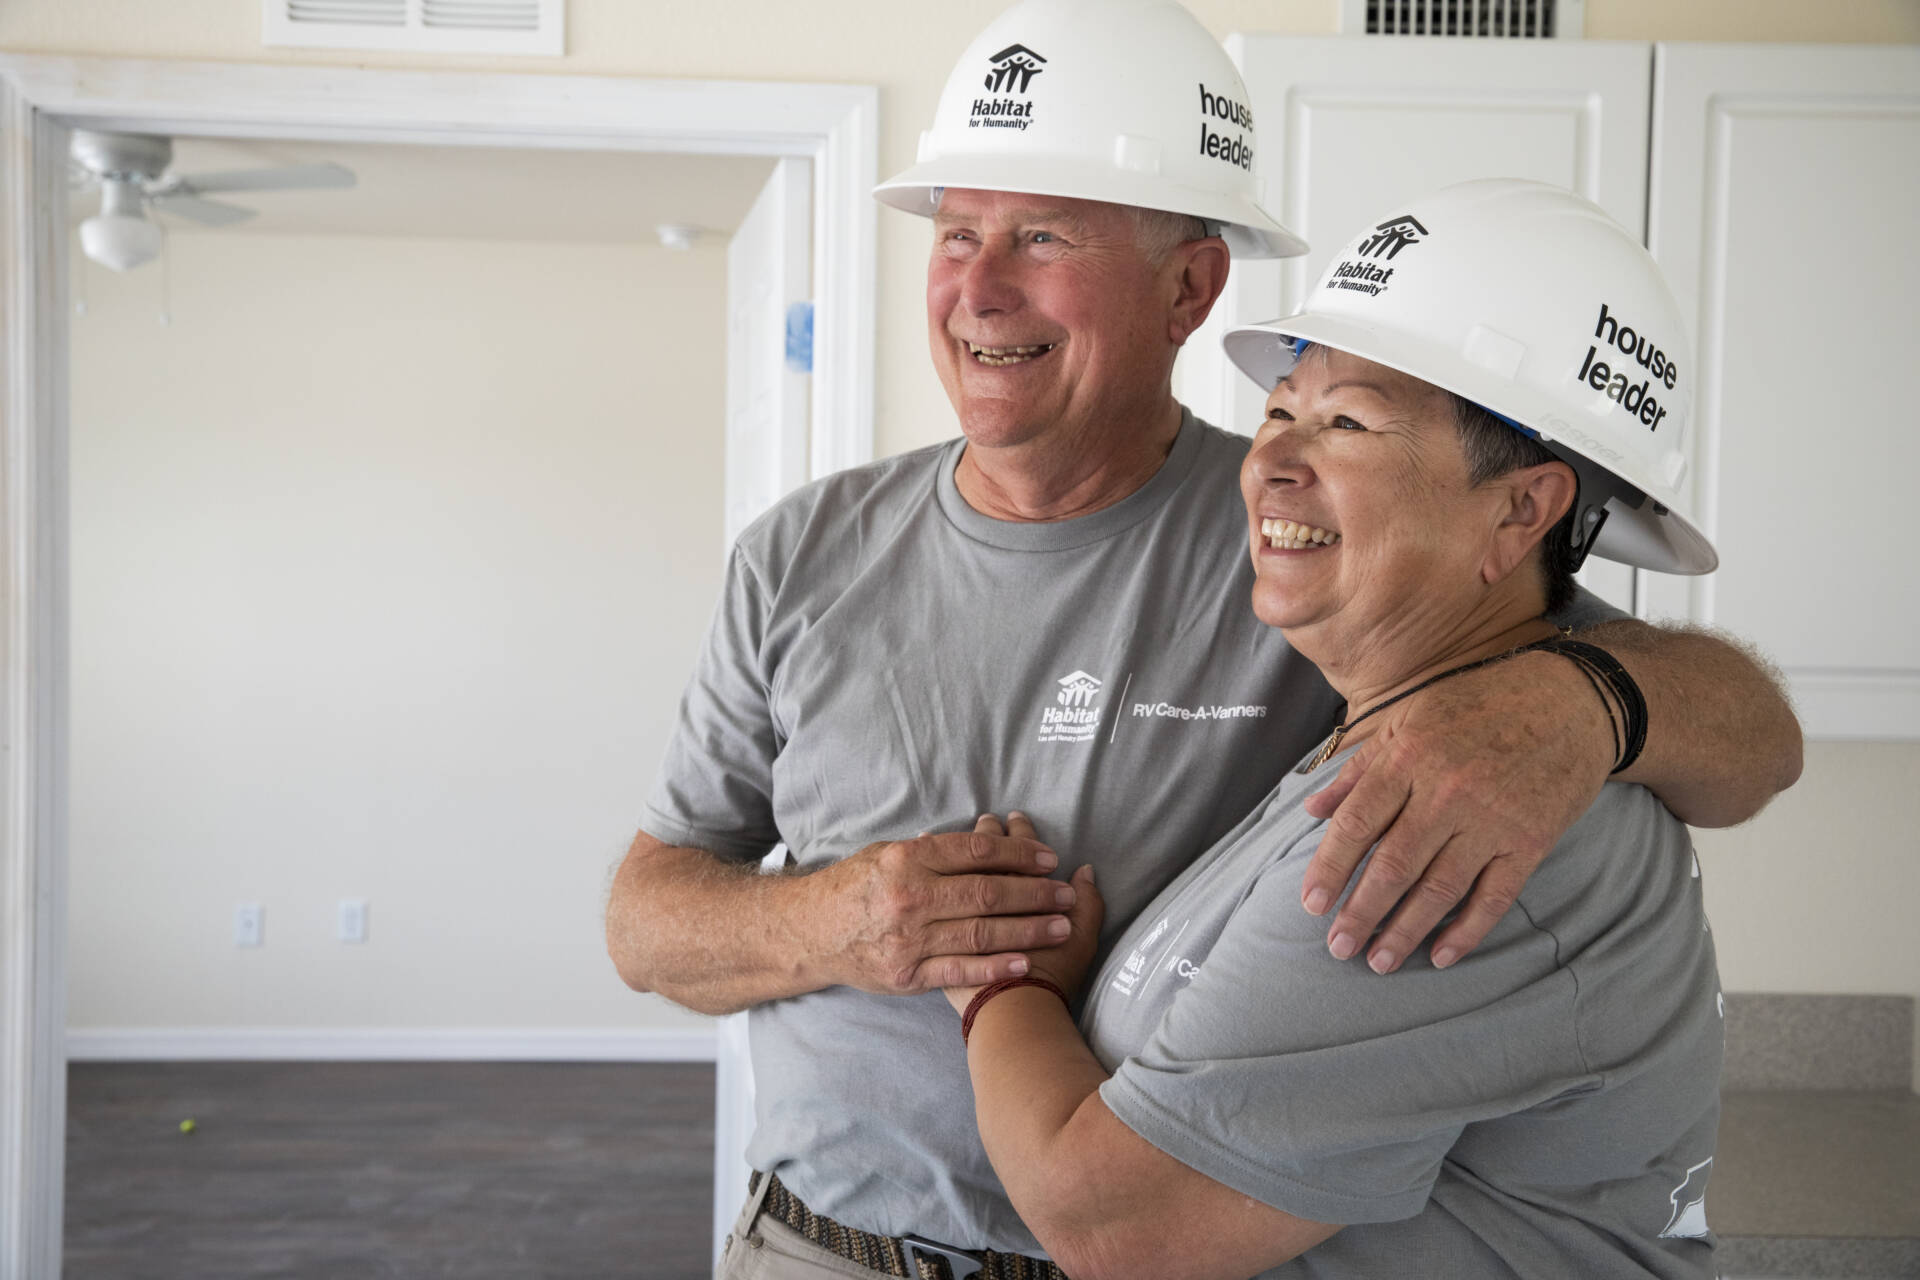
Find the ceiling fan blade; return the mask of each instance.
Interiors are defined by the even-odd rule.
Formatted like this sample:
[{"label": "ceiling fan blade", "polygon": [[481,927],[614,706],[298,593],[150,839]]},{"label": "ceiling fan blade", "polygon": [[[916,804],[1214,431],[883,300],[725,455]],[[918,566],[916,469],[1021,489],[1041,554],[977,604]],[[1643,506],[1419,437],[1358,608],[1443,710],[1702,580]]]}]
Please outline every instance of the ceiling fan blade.
[{"label": "ceiling fan blade", "polygon": [[352,171],[338,164],[323,162],[283,167],[240,170],[186,175],[168,182],[160,190],[195,195],[222,192],[287,189],[342,188],[354,186],[357,180]]},{"label": "ceiling fan blade", "polygon": [[254,217],[256,211],[225,203],[206,200],[187,194],[162,194],[148,197],[148,205],[159,212],[176,215],[210,226],[226,226]]}]

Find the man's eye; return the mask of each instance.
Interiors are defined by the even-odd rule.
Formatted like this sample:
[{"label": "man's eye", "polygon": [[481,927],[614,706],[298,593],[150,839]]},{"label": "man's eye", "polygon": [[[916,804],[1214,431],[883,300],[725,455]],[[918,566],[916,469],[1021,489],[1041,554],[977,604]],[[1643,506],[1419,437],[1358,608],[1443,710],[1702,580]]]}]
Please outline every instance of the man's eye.
[{"label": "man's eye", "polygon": [[1283,409],[1277,407],[1268,409],[1267,418],[1271,421],[1293,421],[1293,417],[1290,413]]},{"label": "man's eye", "polygon": [[1336,415],[1331,421],[1331,426],[1341,430],[1366,431],[1366,427],[1362,424],[1345,415]]},{"label": "man's eye", "polygon": [[1057,236],[1053,233],[1041,231],[1033,232],[1031,238],[1033,243],[1040,244],[1057,242]]}]

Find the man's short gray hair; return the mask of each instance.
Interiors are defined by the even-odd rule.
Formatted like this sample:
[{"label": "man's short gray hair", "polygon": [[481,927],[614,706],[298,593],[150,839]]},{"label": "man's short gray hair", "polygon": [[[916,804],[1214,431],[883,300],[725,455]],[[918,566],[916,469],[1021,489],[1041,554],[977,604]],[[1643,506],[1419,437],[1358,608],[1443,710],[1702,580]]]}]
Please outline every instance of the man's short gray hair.
[{"label": "man's short gray hair", "polygon": [[1156,267],[1162,265],[1179,245],[1217,234],[1207,221],[1196,216],[1132,206],[1127,206],[1132,214],[1136,230],[1136,243],[1149,262]]}]

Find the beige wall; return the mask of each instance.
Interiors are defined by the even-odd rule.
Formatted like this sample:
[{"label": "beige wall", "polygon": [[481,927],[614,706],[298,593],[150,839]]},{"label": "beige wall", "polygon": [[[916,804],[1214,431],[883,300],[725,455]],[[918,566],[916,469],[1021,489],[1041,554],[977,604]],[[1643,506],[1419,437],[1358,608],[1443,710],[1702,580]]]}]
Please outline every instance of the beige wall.
[{"label": "beige wall", "polygon": [[[604,881],[630,835],[719,584],[722,559],[724,249],[199,234],[173,240],[170,326],[157,320],[164,276],[158,263],[122,276],[86,265],[87,313],[72,324],[72,663],[70,1020],[74,1028],[604,1028],[700,1026],[700,1021],[620,985],[599,942]],[[355,946],[334,940],[335,903],[346,896],[371,900],[371,942]],[[266,946],[235,949],[230,917],[241,900],[266,905]]]},{"label": "beige wall", "polygon": [[[569,0],[569,56],[558,60],[454,58],[276,50],[260,47],[258,0],[14,0],[0,8],[0,49],[128,56],[604,74],[872,83],[882,89],[881,168],[888,172],[907,163],[954,54],[1001,5],[1001,0],[932,5],[883,0],[812,0],[808,3],[634,4],[627,0]],[[1803,784],[1747,829],[1701,837],[1727,986],[1740,989],[1920,992],[1920,945],[1907,917],[1920,856],[1920,748],[1906,745],[1815,745]],[[1920,5],[1910,0],[1859,0],[1813,6],[1801,0],[1587,0],[1587,33],[1598,38],[1734,41],[1920,42]],[[913,218],[881,214],[877,407],[880,449],[893,452],[951,434],[951,419],[924,357],[920,283],[927,231]],[[1336,28],[1334,0],[1191,0],[1191,6],[1217,33],[1250,30],[1326,35]]]},{"label": "beige wall", "polygon": [[[940,5],[892,0],[726,0],[722,3],[635,3],[631,0],[569,0],[566,57],[513,59],[272,49],[260,45],[260,3],[254,0],[9,0],[0,6],[0,50],[158,58],[480,69],[551,74],[598,74],[875,84],[882,90],[881,171],[907,166],[955,55],[1004,4],[1004,0],[962,0]],[[1595,38],[1743,41],[1920,41],[1920,5],[1911,0],[1857,0],[1808,6],[1803,0],[1587,0],[1587,30]],[[927,236],[924,222],[885,211],[880,220],[877,410],[879,452],[899,452],[952,434],[951,416],[925,355],[921,283]],[[1220,36],[1236,30],[1332,35],[1337,27],[1337,0],[1189,0],[1189,6]]]},{"label": "beige wall", "polygon": [[[1695,833],[1724,989],[1743,991],[1906,995],[1920,1001],[1920,930],[1913,925],[1913,905],[1920,902],[1920,743],[1809,743],[1803,779],[1746,827]],[[1920,1090],[1920,1030],[1916,1027],[1915,1088]]]}]

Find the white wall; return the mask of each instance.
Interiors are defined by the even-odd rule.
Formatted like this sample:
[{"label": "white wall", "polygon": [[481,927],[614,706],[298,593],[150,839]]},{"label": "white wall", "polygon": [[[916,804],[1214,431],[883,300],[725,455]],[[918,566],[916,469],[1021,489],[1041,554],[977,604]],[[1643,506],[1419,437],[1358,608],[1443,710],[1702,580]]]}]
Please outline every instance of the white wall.
[{"label": "white wall", "polygon": [[[888,173],[909,163],[953,57],[1002,4],[1002,0],[967,0],[940,6],[881,0],[740,0],[718,5],[638,5],[626,0],[569,0],[568,56],[557,59],[491,59],[268,49],[260,46],[258,0],[16,0],[0,7],[0,49],[139,57],[484,69],[556,74],[603,74],[870,83],[882,88],[881,170]],[[1908,914],[1920,828],[1920,746],[1815,744],[1801,786],[1746,829],[1701,837],[1728,988],[1920,993],[1920,959]],[[1809,5],[1797,0],[1587,0],[1587,34],[1593,38],[1746,41],[1920,42],[1920,6],[1909,0],[1851,0],[1846,4]],[[952,434],[951,417],[926,359],[921,295],[927,232],[917,219],[883,212],[880,222],[877,413],[879,449],[891,453]],[[1335,0],[1188,0],[1195,12],[1219,35],[1238,29],[1328,35],[1337,28]]]},{"label": "white wall", "polygon": [[[721,577],[724,252],[646,247],[199,234],[173,240],[171,326],[160,325],[161,266],[119,276],[87,264],[87,311],[72,327],[72,712],[70,1014],[71,1027],[691,1027],[703,1021],[625,990],[603,955],[600,921],[605,878],[630,836]],[[334,941],[334,903],[346,896],[371,900],[371,941],[354,947]],[[230,916],[240,900],[266,905],[266,946],[235,949]]]},{"label": "white wall", "polygon": [[[1920,899],[1920,744],[1809,743],[1803,779],[1751,823],[1731,830],[1695,833],[1724,990],[1905,995],[1920,999],[1920,936],[1911,915]],[[1920,1090],[1920,1032],[1916,1028],[1915,1088]]]}]

